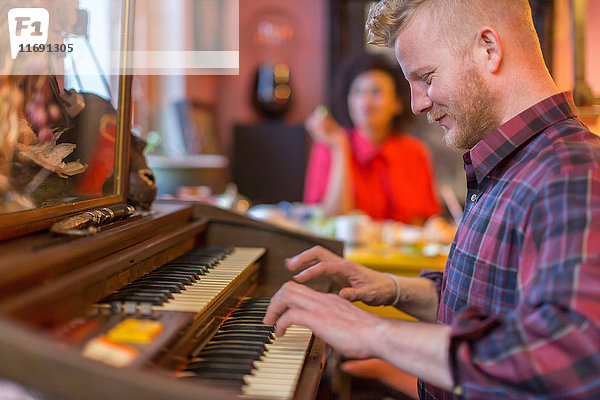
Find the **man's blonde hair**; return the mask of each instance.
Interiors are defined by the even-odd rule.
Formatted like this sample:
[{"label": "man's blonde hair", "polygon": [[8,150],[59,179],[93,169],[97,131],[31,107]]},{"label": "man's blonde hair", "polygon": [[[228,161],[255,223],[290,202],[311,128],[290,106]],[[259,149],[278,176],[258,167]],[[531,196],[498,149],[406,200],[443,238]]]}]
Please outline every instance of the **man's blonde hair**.
[{"label": "man's blonde hair", "polygon": [[407,26],[417,13],[423,11],[434,21],[439,22],[438,26],[454,44],[459,44],[457,50],[471,42],[472,35],[481,25],[493,25],[496,29],[500,25],[506,28],[504,33],[510,35],[524,46],[531,49],[539,48],[539,42],[532,20],[531,9],[527,0],[381,0],[370,9],[366,25],[368,43],[393,48],[396,39],[403,28]]}]

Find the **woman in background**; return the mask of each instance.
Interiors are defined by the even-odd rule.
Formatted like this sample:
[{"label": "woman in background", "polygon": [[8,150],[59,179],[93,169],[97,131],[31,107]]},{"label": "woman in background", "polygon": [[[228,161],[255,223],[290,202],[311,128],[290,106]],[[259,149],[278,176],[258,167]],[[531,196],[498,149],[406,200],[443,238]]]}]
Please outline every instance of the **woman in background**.
[{"label": "woman in background", "polygon": [[411,224],[421,224],[429,217],[439,212],[440,208],[435,195],[429,151],[421,141],[403,131],[400,127],[410,112],[410,91],[400,69],[392,64],[382,55],[361,54],[350,63],[344,72],[339,99],[346,99],[338,116],[345,129],[323,107],[319,107],[306,120],[306,128],[315,142],[311,151],[306,178],[304,200],[308,204],[321,203],[326,215],[338,215],[357,209],[376,219],[390,219]]}]

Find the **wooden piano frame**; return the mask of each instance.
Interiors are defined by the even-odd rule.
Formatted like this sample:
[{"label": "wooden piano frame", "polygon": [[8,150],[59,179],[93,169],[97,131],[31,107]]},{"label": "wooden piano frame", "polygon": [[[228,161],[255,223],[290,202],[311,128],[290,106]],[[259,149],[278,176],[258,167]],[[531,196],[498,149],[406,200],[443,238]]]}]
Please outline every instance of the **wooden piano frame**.
[{"label": "wooden piano frame", "polygon": [[[0,261],[2,276],[0,283],[0,376],[40,392],[49,398],[70,399],[213,399],[236,398],[235,394],[214,387],[177,380],[155,366],[140,365],[136,368],[114,368],[83,357],[76,347],[67,346],[46,334],[46,330],[59,323],[82,314],[94,303],[131,281],[198,245],[225,245],[263,247],[267,250],[260,262],[260,269],[254,277],[245,280],[212,310],[210,315],[196,319],[194,332],[201,328],[209,331],[225,310],[247,294],[254,296],[272,295],[282,283],[291,278],[291,273],[284,268],[284,259],[319,244],[341,255],[343,248],[341,243],[283,229],[251,219],[245,216],[203,204],[178,202],[156,202],[156,213],[119,224],[92,237],[57,236],[44,232],[0,244]],[[327,348],[322,341],[314,338],[297,387],[295,399],[314,399],[322,371]],[[170,351],[185,346],[185,342],[164,344]],[[328,289],[327,280],[314,283],[317,288]]]}]

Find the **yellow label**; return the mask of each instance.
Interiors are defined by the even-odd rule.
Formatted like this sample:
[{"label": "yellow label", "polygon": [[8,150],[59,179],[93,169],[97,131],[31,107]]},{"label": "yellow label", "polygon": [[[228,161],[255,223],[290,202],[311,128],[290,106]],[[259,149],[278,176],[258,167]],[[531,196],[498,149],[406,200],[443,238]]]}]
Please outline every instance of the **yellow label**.
[{"label": "yellow label", "polygon": [[108,338],[113,341],[120,342],[136,343],[145,344],[150,342],[161,332],[163,327],[161,323],[157,321],[134,319],[126,319],[117,325],[108,332]]}]

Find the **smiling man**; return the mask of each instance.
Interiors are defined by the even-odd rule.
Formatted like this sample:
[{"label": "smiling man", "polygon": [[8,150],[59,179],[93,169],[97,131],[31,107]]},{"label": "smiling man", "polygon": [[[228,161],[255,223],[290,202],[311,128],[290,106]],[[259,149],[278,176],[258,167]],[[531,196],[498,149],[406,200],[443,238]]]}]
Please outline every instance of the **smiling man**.
[{"label": "smiling man", "polygon": [[[305,325],[345,355],[358,358],[378,357],[421,379],[419,394],[422,399],[476,398],[481,399],[537,398],[544,399],[600,399],[600,140],[578,120],[569,94],[558,91],[543,61],[527,0],[382,0],[372,8],[367,26],[372,43],[392,47],[411,87],[413,113],[426,114],[430,122],[441,124],[447,144],[466,151],[463,156],[468,190],[464,216],[456,234],[443,276],[430,273],[419,278],[392,277],[344,260],[320,248],[313,248],[287,261],[288,269],[301,271],[295,278],[299,283],[327,273],[344,287],[338,295],[317,293],[295,282],[286,283],[272,299],[264,322],[276,324],[279,335],[291,324]],[[357,299],[372,305],[390,304],[418,318],[419,322],[385,320],[358,309],[349,302]]]}]

